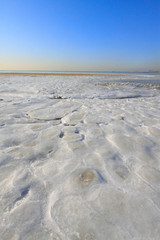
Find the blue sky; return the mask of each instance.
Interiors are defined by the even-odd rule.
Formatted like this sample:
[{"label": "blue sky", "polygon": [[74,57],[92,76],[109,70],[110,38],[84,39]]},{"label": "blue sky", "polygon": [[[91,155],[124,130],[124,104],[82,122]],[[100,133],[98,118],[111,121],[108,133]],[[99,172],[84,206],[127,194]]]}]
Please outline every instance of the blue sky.
[{"label": "blue sky", "polygon": [[160,0],[127,0],[99,0],[95,1],[85,0],[29,0],[25,1],[19,0],[0,0],[0,70],[90,70],[109,71],[113,70],[122,71],[137,71],[160,70]]}]

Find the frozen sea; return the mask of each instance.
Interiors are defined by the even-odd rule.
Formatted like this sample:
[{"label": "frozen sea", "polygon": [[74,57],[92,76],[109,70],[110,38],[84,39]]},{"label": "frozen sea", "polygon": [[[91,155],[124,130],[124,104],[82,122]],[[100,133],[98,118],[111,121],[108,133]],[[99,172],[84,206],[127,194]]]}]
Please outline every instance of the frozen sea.
[{"label": "frozen sea", "polygon": [[38,75],[37,74],[0,75],[0,208],[0,239],[5,240],[147,240],[160,240],[160,74],[107,74],[101,75],[97,74],[79,75]]}]

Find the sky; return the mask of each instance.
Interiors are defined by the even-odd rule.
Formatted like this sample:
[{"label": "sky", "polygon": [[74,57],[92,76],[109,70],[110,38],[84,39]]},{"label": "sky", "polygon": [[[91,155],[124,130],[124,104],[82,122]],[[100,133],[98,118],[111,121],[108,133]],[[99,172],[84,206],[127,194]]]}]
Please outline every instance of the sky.
[{"label": "sky", "polygon": [[160,70],[160,0],[61,0],[0,0],[0,70],[26,70],[69,71],[156,71]]}]

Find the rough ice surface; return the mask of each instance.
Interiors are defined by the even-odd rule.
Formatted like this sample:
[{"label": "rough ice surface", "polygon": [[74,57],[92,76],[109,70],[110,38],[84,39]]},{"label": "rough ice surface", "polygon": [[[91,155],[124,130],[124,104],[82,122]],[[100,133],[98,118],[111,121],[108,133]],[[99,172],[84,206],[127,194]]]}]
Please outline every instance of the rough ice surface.
[{"label": "rough ice surface", "polygon": [[124,74],[125,75],[91,76],[54,76],[32,75],[19,76],[14,75],[0,76],[0,161],[0,239],[5,240],[134,240],[160,240],[160,79],[160,75]]}]

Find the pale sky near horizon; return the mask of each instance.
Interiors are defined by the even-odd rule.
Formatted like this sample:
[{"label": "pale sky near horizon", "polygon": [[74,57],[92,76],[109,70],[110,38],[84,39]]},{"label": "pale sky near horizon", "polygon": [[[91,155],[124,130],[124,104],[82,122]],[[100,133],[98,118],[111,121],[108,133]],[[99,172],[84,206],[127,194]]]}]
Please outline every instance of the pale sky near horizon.
[{"label": "pale sky near horizon", "polygon": [[73,71],[145,71],[151,70],[156,71],[160,70],[160,0],[137,0],[133,1],[129,0],[71,0],[30,0],[26,1],[16,0],[0,0],[0,70],[38,70]]}]

